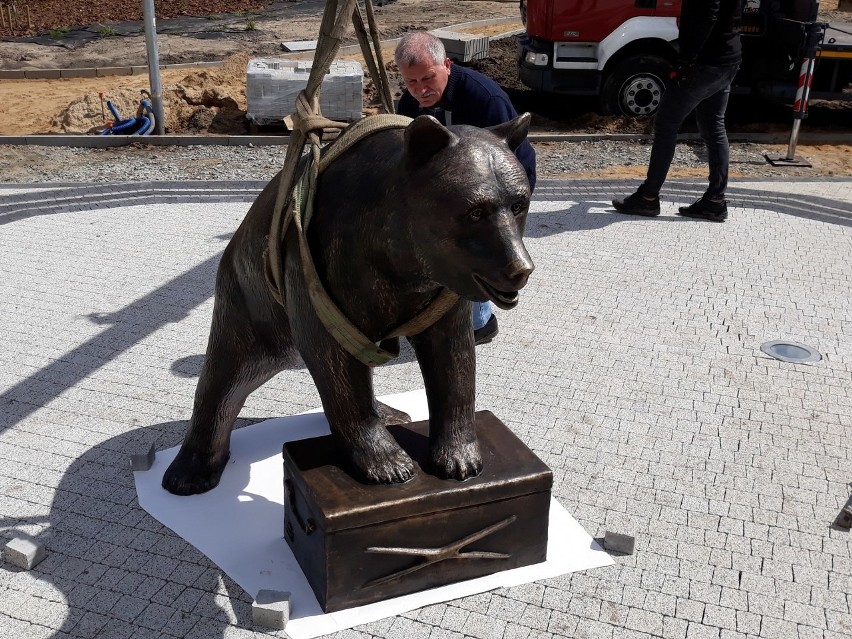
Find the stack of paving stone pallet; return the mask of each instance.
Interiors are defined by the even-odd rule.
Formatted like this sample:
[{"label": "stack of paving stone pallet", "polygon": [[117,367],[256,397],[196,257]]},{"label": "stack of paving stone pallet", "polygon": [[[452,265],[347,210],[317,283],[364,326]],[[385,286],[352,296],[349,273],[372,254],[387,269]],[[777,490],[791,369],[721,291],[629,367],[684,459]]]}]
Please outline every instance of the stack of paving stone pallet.
[{"label": "stack of paving stone pallet", "polygon": [[429,32],[440,39],[444,45],[448,57],[455,61],[464,62],[481,59],[488,56],[489,48],[489,36],[476,35],[458,32],[446,29],[436,29]]},{"label": "stack of paving stone pallet", "polygon": [[[247,119],[259,125],[280,123],[283,117],[293,114],[298,93],[306,87],[312,63],[304,61],[265,59],[253,59],[248,62],[246,87],[247,99]],[[362,118],[363,104],[363,70],[360,64],[354,61],[334,61],[323,81],[320,94],[320,106],[324,116],[337,121],[354,121]]]}]

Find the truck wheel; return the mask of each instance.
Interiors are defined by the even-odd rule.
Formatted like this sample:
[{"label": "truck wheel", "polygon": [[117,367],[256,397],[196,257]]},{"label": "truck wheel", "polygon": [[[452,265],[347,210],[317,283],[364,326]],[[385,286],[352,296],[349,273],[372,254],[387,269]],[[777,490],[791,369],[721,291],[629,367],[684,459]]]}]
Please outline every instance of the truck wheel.
[{"label": "truck wheel", "polygon": [[604,114],[626,115],[630,117],[650,116],[656,113],[661,98],[665,90],[664,78],[668,76],[671,66],[664,58],[652,55],[628,57],[617,63],[605,78],[601,95],[601,109]]}]

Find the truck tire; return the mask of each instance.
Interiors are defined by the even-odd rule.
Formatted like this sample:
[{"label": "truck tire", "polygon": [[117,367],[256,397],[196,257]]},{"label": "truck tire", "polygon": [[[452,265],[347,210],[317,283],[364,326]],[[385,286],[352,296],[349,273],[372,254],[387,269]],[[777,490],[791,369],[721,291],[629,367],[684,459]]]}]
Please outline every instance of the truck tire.
[{"label": "truck tire", "polygon": [[653,55],[638,55],[625,58],[618,62],[605,78],[600,96],[602,113],[607,114],[623,115],[631,117],[650,116],[656,113],[661,98],[665,90],[665,80],[671,69],[671,65],[664,58]]}]

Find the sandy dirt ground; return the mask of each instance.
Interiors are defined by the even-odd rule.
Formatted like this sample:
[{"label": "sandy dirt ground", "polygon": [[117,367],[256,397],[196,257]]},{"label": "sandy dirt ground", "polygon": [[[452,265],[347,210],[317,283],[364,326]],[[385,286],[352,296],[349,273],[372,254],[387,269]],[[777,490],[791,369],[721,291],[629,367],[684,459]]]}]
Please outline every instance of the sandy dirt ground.
[{"label": "sandy dirt ground", "polygon": [[[135,115],[144,89],[149,87],[148,75],[98,77],[51,80],[0,81],[0,135],[88,133],[102,127],[105,121],[114,119],[103,105],[109,99],[124,118]],[[167,133],[215,133],[228,134],[245,132],[245,75],[249,54],[235,54],[227,58],[224,67],[195,70],[163,70],[161,74]]]},{"label": "sandy dirt ground", "polygon": [[[158,35],[161,63],[227,60],[226,68],[187,72],[162,71],[164,105],[169,113],[165,128],[171,133],[245,133],[238,111],[245,112],[245,69],[249,58],[280,56],[282,41],[316,39],[324,3],[318,0],[305,0],[282,5],[268,15],[242,15],[213,20],[202,17],[182,20],[187,35]],[[100,93],[115,104],[123,116],[132,114],[138,106],[140,90],[148,86],[148,75],[48,80],[0,80],[0,135],[59,133],[84,133],[103,123]],[[0,69],[48,69],[145,65],[147,61],[144,36],[138,35],[116,35],[75,38],[70,33],[65,47],[24,42],[0,42]],[[518,18],[517,3],[482,0],[447,3],[441,0],[398,0],[375,9],[382,38],[387,39],[414,28],[433,28],[480,20],[505,17]],[[348,43],[357,43],[352,34]]]}]

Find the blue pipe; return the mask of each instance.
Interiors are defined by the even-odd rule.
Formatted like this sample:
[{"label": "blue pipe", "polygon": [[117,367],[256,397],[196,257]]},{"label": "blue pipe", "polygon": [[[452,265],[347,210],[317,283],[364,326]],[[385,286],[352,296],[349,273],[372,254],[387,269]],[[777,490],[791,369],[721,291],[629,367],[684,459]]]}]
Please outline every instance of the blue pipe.
[{"label": "blue pipe", "polygon": [[117,134],[127,134],[127,130],[134,126],[136,122],[136,118],[122,120],[106,129],[101,133],[102,135]]},{"label": "blue pipe", "polygon": [[111,101],[107,101],[107,106],[113,115],[116,123],[121,121],[122,119],[117,109]]},{"label": "blue pipe", "polygon": [[144,121],[144,125],[140,127],[136,134],[141,135],[148,135],[155,129],[155,119],[151,103],[151,101],[142,99],[141,104],[145,114],[140,118]]},{"label": "blue pipe", "polygon": [[118,134],[127,135],[149,135],[154,128],[154,119],[151,104],[149,100],[142,100],[141,102],[145,115],[126,119],[121,119],[120,113],[111,101],[107,101],[107,106],[116,119],[116,123],[100,132],[99,135],[114,135]]}]

